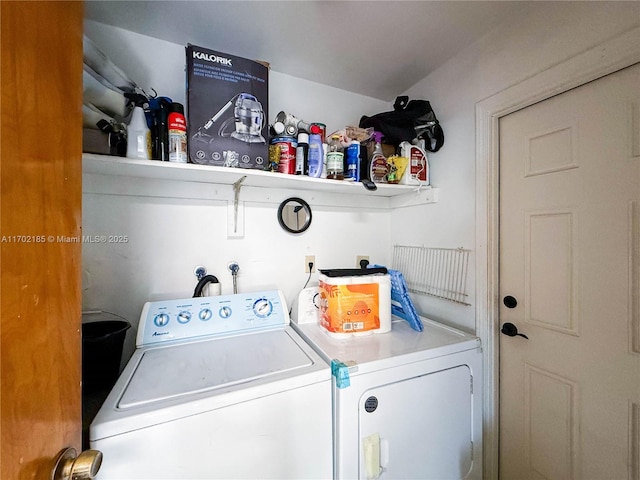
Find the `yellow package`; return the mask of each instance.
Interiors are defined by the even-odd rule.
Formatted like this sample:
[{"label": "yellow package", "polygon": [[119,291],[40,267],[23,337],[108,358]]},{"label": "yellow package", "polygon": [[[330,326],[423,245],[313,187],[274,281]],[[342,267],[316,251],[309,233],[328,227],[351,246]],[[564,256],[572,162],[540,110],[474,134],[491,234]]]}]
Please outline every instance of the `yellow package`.
[{"label": "yellow package", "polygon": [[388,158],[387,161],[389,167],[388,170],[389,172],[387,176],[388,183],[393,184],[397,184],[404,174],[406,170],[409,163],[409,159],[405,157],[401,157],[397,155],[393,155]]}]

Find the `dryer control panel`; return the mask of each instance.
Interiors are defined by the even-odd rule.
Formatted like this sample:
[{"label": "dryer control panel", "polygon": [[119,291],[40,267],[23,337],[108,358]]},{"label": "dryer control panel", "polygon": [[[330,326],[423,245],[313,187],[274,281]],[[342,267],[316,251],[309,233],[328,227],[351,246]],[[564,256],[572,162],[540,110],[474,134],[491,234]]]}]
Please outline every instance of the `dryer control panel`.
[{"label": "dryer control panel", "polygon": [[136,342],[136,347],[208,336],[222,336],[250,331],[281,327],[289,324],[289,317],[285,299],[280,290],[266,291],[217,296],[201,297],[151,302],[147,302],[143,308],[139,323]]}]

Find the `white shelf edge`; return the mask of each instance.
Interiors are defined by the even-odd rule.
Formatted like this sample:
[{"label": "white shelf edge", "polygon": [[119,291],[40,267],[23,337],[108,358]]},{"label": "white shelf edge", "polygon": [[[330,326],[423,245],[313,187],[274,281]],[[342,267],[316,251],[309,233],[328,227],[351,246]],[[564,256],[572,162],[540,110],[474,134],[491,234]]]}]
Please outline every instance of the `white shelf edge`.
[{"label": "white shelf edge", "polygon": [[402,194],[390,198],[390,208],[397,208],[421,205],[432,203],[437,203],[439,200],[439,189],[428,186],[429,187],[422,187],[418,188],[414,187],[412,192]]},{"label": "white shelf edge", "polygon": [[437,202],[437,189],[423,186],[418,192],[415,186],[399,185],[377,185],[377,191],[368,191],[362,184],[352,182],[312,178],[304,176],[289,175],[252,169],[231,168],[192,164],[183,164],[83,153],[83,173],[144,178],[225,185],[232,185],[242,177],[246,177],[242,183],[242,187],[258,187],[335,193],[368,197],[387,197],[392,207],[398,207]]}]

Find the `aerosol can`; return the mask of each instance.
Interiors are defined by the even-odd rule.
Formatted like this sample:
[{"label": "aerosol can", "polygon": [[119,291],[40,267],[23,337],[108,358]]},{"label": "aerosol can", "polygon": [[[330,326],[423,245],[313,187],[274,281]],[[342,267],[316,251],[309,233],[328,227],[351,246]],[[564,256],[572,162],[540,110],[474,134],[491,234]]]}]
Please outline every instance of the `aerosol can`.
[{"label": "aerosol can", "polygon": [[[400,145],[401,156],[406,158],[410,161],[407,169],[398,184],[411,185],[430,185],[429,170],[429,165],[427,156],[423,147],[419,144],[412,144],[404,140]],[[424,142],[422,139],[420,142]]]}]

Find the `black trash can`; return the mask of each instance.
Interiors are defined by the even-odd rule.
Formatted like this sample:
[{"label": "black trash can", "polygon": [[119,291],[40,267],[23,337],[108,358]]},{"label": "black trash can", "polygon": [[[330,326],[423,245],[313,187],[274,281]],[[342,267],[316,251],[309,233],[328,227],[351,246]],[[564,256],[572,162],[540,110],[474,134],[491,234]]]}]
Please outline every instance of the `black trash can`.
[{"label": "black trash can", "polygon": [[98,321],[82,324],[82,374],[83,390],[84,394],[111,389],[115,383],[118,377],[126,332],[131,326],[129,322],[122,320],[108,320],[106,321]]}]

